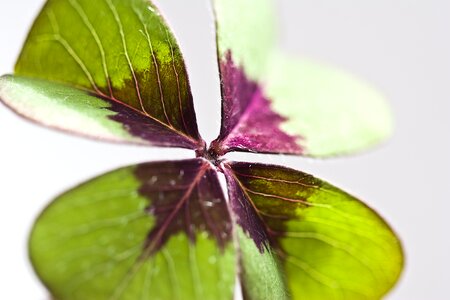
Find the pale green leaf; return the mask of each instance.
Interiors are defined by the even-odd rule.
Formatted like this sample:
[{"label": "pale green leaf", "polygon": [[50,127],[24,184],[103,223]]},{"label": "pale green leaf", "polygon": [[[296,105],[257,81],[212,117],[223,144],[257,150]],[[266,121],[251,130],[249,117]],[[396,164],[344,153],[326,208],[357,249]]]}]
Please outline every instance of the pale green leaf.
[{"label": "pale green leaf", "polygon": [[41,215],[36,222],[30,240],[30,255],[34,268],[55,299],[61,300],[112,299],[173,300],[215,299],[232,300],[236,269],[235,249],[231,238],[231,222],[216,174],[207,161],[200,159],[182,161],[149,163],[120,169],[91,180],[59,196]]},{"label": "pale green leaf", "polygon": [[[203,146],[203,142],[199,136],[188,78],[183,58],[175,38],[156,7],[148,0],[98,0],[48,0],[33,24],[15,67],[15,76],[40,79],[81,89],[96,97],[134,111],[132,116],[126,117],[123,126],[128,127],[145,123],[150,132],[144,133],[132,130],[128,133],[141,140],[143,134],[148,144],[196,149]],[[61,101],[57,99],[54,105],[48,96],[47,114],[34,114],[34,120],[46,124],[50,122],[45,119],[49,114],[59,114],[55,110],[61,107]],[[7,104],[14,106],[18,100],[23,104],[34,99],[17,99],[9,96]],[[52,119],[55,127],[67,127],[62,119]],[[27,86],[23,80],[21,85],[30,93],[36,85]],[[77,99],[72,97],[70,106],[76,110]],[[93,136],[84,128],[78,128],[81,134]],[[155,123],[157,128],[153,128],[148,123]],[[80,106],[86,105],[82,97]],[[21,94],[21,90],[10,94]],[[29,106],[37,106],[35,102]],[[164,132],[159,131],[162,126]]]},{"label": "pale green leaf", "polygon": [[[382,95],[366,83],[342,71],[287,55],[279,49],[275,35],[276,12],[274,2],[270,0],[213,0],[216,14],[218,56],[222,86],[222,128],[220,136],[214,143],[214,147],[223,149],[223,152],[236,151],[244,151],[266,153],[282,153],[318,157],[325,157],[353,153],[369,148],[385,140],[392,133],[392,118],[389,108]],[[309,27],[298,30],[314,30]]]},{"label": "pale green leaf", "polygon": [[[310,175],[284,167],[251,163],[232,162],[228,164],[226,171],[230,197],[230,203],[238,225],[245,234],[240,238],[243,281],[243,289],[247,292],[248,300],[275,299],[272,295],[281,289],[273,287],[275,282],[283,282],[290,300],[309,299],[313,300],[330,299],[362,299],[380,299],[394,286],[400,275],[403,265],[403,254],[400,242],[388,224],[376,213],[357,199],[329,184]],[[285,298],[279,293],[276,299]],[[272,270],[266,274],[266,270],[271,266]],[[266,282],[272,276],[272,282]]]}]

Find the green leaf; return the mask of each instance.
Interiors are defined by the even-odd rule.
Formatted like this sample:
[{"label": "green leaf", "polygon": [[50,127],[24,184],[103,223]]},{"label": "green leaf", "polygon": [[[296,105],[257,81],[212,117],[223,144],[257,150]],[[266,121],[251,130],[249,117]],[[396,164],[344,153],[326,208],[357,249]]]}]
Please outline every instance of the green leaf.
[{"label": "green leaf", "polygon": [[120,169],[91,180],[61,195],[44,211],[35,224],[30,240],[30,254],[34,268],[55,299],[63,300],[110,299],[233,299],[236,260],[234,247],[231,237],[231,221],[216,173],[208,162],[202,159],[149,163]]},{"label": "green leaf", "polygon": [[163,146],[171,146],[175,145],[187,148],[196,147],[196,142],[180,135],[159,123],[130,108],[109,100],[93,96],[85,91],[63,85],[42,80],[23,77],[6,75],[0,78],[0,99],[14,111],[26,118],[53,128],[93,138],[115,142],[122,142],[146,145]]},{"label": "green leaf", "polygon": [[220,61],[224,59],[229,51],[231,51],[236,65],[244,67],[247,74],[251,79],[258,81],[263,79],[266,68],[267,62],[276,46],[276,31],[275,6],[272,0],[213,0],[216,21],[217,41],[218,52]]},{"label": "green leaf", "polygon": [[390,136],[392,129],[392,120],[390,110],[383,97],[367,84],[341,71],[305,60],[299,60],[284,53],[278,49],[273,29],[275,21],[273,3],[269,0],[214,0],[217,25],[217,39],[222,90],[222,127],[220,136],[214,143],[214,147],[224,152],[235,151],[243,151],[267,153],[282,153],[318,157],[334,156],[360,151],[375,145]]},{"label": "green leaf", "polygon": [[[36,78],[64,84],[87,91],[96,96],[132,109],[154,122],[180,136],[192,144],[189,148],[196,148],[203,143],[199,137],[188,79],[182,55],[175,39],[157,9],[148,0],[102,0],[98,1],[84,0],[48,0],[33,25],[16,65],[15,74],[24,77]],[[45,124],[47,114],[34,116]],[[181,146],[175,143],[171,146]]]},{"label": "green leaf", "polygon": [[[280,282],[283,278],[291,299],[378,299],[387,293],[398,280],[403,264],[403,257],[400,243],[393,231],[375,212],[353,197],[329,184],[302,172],[278,166],[234,162],[227,164],[225,171],[229,188],[230,202],[237,222],[247,238],[253,240],[254,251],[241,251],[241,260],[252,262],[258,249],[260,254],[259,261],[268,260],[267,256],[273,256],[272,261],[280,263],[281,272],[273,272]],[[243,287],[249,299],[270,299],[259,287],[255,278],[260,278],[264,265],[257,267],[243,264]],[[248,241],[241,239],[241,248],[248,249]]]},{"label": "green leaf", "polygon": [[241,226],[237,226],[237,236],[240,253],[240,262],[241,270],[240,277],[243,295],[245,300],[264,300],[269,299],[286,300],[290,299],[289,292],[286,287],[284,271],[276,254],[269,250],[263,253],[258,248],[254,241],[246,234]]},{"label": "green leaf", "polygon": [[282,130],[291,135],[299,134],[302,138],[298,142],[304,149],[303,155],[318,157],[332,156],[357,152],[377,144],[392,134],[392,118],[390,110],[382,95],[364,82],[340,70],[307,60],[301,60],[282,54],[275,54],[270,62],[265,89],[267,97],[272,100],[272,109],[287,120],[280,125]]}]

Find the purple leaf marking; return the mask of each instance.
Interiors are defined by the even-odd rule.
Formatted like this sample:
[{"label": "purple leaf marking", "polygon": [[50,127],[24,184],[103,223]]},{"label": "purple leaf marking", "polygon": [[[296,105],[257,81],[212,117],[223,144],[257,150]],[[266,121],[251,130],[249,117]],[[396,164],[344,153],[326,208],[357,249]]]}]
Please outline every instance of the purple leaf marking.
[{"label": "purple leaf marking", "polygon": [[263,88],[257,83],[249,79],[246,75],[243,69],[235,65],[233,61],[231,51],[228,51],[224,60],[220,65],[220,69],[222,84],[222,125],[220,135],[212,144],[211,147],[217,154],[222,155],[231,151],[245,151],[269,153],[279,153],[302,154],[302,149],[296,141],[302,137],[296,136],[292,136],[281,130],[280,125],[287,120],[272,110],[270,101],[264,95]]},{"label": "purple leaf marking", "polygon": [[142,113],[121,103],[115,101],[105,100],[111,103],[111,107],[107,109],[118,113],[109,117],[111,119],[122,124],[125,129],[132,135],[140,138],[149,142],[155,146],[171,147],[175,146],[190,149],[196,149],[202,146],[203,140],[198,141],[189,136],[183,134],[170,128],[158,121],[153,119]]},{"label": "purple leaf marking", "polygon": [[281,249],[278,240],[286,230],[286,221],[299,218],[296,212],[298,208],[307,209],[312,205],[307,199],[321,187],[321,182],[311,176],[301,172],[279,166],[240,162],[227,162],[223,168],[226,176],[229,191],[230,205],[238,223],[244,231],[255,243],[261,252],[270,248]]},{"label": "purple leaf marking", "polygon": [[252,238],[259,250],[262,252],[270,247],[269,242],[269,238],[263,224],[261,219],[259,218],[251,204],[247,199],[242,188],[241,188],[232,171],[224,167],[224,171],[227,181],[228,192],[230,201],[230,206],[236,219],[237,224],[240,225],[243,230],[248,236]]},{"label": "purple leaf marking", "polygon": [[183,232],[188,236],[191,242],[195,242],[197,233],[206,232],[215,240],[222,250],[231,239],[232,231],[231,220],[220,184],[217,177],[217,172],[209,162],[200,158],[191,160],[150,163],[139,165],[135,172],[136,176],[142,183],[139,193],[149,199],[150,204],[147,208],[148,213],[156,218],[154,227],[148,235],[145,245],[144,255],[152,255],[162,247],[172,235]]}]

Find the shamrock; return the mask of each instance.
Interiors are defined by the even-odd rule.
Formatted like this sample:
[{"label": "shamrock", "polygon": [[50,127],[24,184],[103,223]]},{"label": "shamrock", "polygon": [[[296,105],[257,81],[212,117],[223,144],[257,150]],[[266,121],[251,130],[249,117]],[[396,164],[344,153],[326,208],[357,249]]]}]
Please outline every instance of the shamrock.
[{"label": "shamrock", "polygon": [[[267,0],[213,0],[217,29],[218,58],[222,92],[222,123],[219,137],[208,147],[199,134],[187,73],[179,46],[157,8],[146,0],[48,0],[35,22],[16,65],[15,74],[0,77],[0,99],[14,111],[36,122],[72,133],[109,141],[167,147],[180,147],[195,150],[196,158],[178,161],[151,162],[119,169],[91,180],[61,195],[50,204],[37,219],[30,238],[30,256],[35,270],[54,298],[60,300],[115,299],[232,299],[238,278],[245,299],[379,299],[394,285],[400,274],[403,263],[401,245],[392,230],[376,213],[354,197],[323,181],[305,173],[280,166],[226,160],[223,155],[232,151],[286,154],[321,157],[350,153],[375,144],[390,134],[389,112],[382,97],[363,83],[339,71],[287,56],[276,47],[271,2]],[[227,201],[219,181],[218,173],[225,174],[228,191]]]}]

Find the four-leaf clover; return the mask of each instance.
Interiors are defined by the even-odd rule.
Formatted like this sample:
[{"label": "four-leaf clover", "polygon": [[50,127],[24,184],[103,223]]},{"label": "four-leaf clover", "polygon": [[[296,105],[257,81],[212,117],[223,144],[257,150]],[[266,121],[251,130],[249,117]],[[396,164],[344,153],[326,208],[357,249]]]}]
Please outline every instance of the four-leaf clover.
[{"label": "four-leaf clover", "polygon": [[[199,133],[186,68],[177,42],[155,6],[146,0],[48,0],[35,22],[16,65],[15,74],[0,77],[0,98],[10,108],[29,119],[51,127],[102,140],[156,146],[189,148],[195,151],[197,157],[189,160],[153,162],[122,168],[93,179],[61,195],[48,206],[37,220],[30,237],[30,254],[35,270],[54,298],[60,300],[117,299],[233,299],[235,283],[239,277],[244,299],[379,299],[394,285],[400,274],[403,262],[401,245],[392,230],[376,213],[352,196],[313,176],[281,166],[229,161],[222,157],[230,151],[289,154],[322,157],[350,153],[373,145],[389,135],[391,128],[389,111],[382,97],[363,83],[342,72],[287,56],[278,49],[274,38],[273,9],[269,0],[213,0],[217,30],[218,58],[222,92],[222,123],[219,137],[208,146]],[[228,191],[227,200],[218,179],[218,171],[225,175]]]}]

